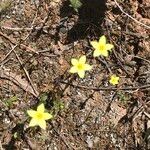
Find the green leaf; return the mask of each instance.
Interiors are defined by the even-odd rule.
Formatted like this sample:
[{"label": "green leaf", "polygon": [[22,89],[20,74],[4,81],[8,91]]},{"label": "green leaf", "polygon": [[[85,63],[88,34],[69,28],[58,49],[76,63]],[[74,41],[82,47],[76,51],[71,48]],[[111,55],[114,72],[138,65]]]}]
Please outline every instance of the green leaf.
[{"label": "green leaf", "polygon": [[60,101],[56,100],[55,102],[54,100],[54,107],[56,110],[60,110],[64,109],[64,103]]},{"label": "green leaf", "polygon": [[12,107],[13,104],[18,100],[17,96],[12,96],[14,97],[11,97],[5,101],[5,103],[8,107]]},{"label": "green leaf", "polygon": [[70,0],[70,6],[74,8],[74,10],[78,12],[78,10],[82,5],[83,4],[79,1],[81,0]]},{"label": "green leaf", "polygon": [[48,97],[48,93],[42,93],[39,97],[41,98],[39,98],[41,103],[45,103]]}]

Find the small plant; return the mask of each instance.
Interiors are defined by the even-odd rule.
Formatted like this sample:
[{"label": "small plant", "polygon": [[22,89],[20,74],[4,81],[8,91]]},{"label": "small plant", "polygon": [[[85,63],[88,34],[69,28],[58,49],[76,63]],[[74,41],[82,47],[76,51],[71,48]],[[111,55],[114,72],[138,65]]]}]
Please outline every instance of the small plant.
[{"label": "small plant", "polygon": [[6,106],[11,107],[13,106],[16,101],[17,103],[18,97],[17,96],[14,96],[10,97],[10,98],[5,100],[5,102]]},{"label": "small plant", "polygon": [[84,78],[85,74],[85,71],[88,71],[92,69],[92,68],[93,67],[88,64],[86,64],[86,56],[84,55],[82,56],[78,59],[72,58],[71,61],[72,65],[73,65],[70,70],[69,72],[72,73],[78,73],[78,74],[80,78]]},{"label": "small plant", "polygon": [[132,97],[126,93],[122,92],[124,91],[119,91],[121,92],[117,92],[119,93],[117,94],[120,101],[124,104],[128,103],[126,102]]},{"label": "small plant", "polygon": [[33,110],[27,110],[28,115],[31,117],[32,117],[32,118],[29,124],[29,127],[37,126],[37,125],[41,127],[41,128],[45,130],[46,128],[46,120],[50,119],[54,116],[53,115],[48,113],[49,112],[44,112],[45,110],[44,104],[43,103],[41,104],[37,107],[37,111]]},{"label": "small plant", "polygon": [[76,12],[78,12],[78,10],[82,5],[81,1],[79,0],[70,0],[70,6],[73,7]]},{"label": "small plant", "polygon": [[111,51],[112,47],[113,49],[114,47],[112,44],[106,43],[106,38],[104,35],[100,37],[99,41],[92,41],[90,42],[94,49],[95,49],[93,55],[95,57],[97,57],[101,55],[107,57],[108,57],[108,53],[109,55],[108,51]]},{"label": "small plant", "polygon": [[109,81],[111,83],[109,84],[116,85],[119,83],[119,77],[115,75],[112,75]]}]

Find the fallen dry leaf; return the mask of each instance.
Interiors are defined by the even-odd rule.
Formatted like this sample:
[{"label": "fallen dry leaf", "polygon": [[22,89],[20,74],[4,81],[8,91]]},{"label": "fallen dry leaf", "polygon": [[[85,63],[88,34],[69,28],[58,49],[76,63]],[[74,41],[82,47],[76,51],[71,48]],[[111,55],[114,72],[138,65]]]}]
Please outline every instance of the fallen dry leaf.
[{"label": "fallen dry leaf", "polygon": [[126,109],[125,109],[121,107],[119,107],[119,105],[115,102],[114,101],[111,105],[111,108],[112,112],[116,115],[112,116],[111,120],[114,125],[117,125],[119,121],[122,117],[126,115],[127,112]]},{"label": "fallen dry leaf", "polygon": [[36,97],[38,97],[39,94],[37,90],[34,89],[33,91],[33,89],[29,83],[25,80],[21,78],[21,75],[17,75],[16,73],[11,73],[13,72],[8,71],[8,69],[1,68],[0,71],[0,78],[4,79],[9,80],[24,90],[29,93],[30,93]]}]

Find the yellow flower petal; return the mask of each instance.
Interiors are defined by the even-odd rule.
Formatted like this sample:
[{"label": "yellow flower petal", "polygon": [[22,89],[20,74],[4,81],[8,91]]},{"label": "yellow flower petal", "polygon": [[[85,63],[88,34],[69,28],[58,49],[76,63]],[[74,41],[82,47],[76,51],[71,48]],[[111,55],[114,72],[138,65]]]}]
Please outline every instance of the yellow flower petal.
[{"label": "yellow flower petal", "polygon": [[73,58],[71,60],[71,64],[75,66],[76,65],[78,64],[78,60]]},{"label": "yellow flower petal", "polygon": [[37,111],[31,110],[29,110],[27,111],[28,115],[32,117],[31,122],[30,120],[29,126],[32,127],[38,125],[43,129],[46,129],[46,121],[45,120],[51,119],[53,116],[50,114],[46,112],[44,112],[45,110],[44,104],[43,103],[41,104],[37,107]]},{"label": "yellow flower petal", "polygon": [[85,74],[85,73],[84,69],[83,71],[78,71],[78,74],[80,78],[84,78]]},{"label": "yellow flower petal", "polygon": [[81,64],[85,64],[86,60],[86,56],[84,55],[80,57],[79,62]]},{"label": "yellow flower petal", "polygon": [[32,118],[29,124],[29,127],[32,127],[38,125],[37,120],[33,118],[33,120]]},{"label": "yellow flower petal", "polygon": [[97,57],[101,55],[107,57],[108,57],[108,53],[109,54],[107,50],[95,50],[93,54],[94,57]]},{"label": "yellow flower petal", "polygon": [[116,80],[119,81],[119,77],[116,77]]},{"label": "yellow flower petal", "polygon": [[94,57],[97,57],[101,55],[100,51],[99,50],[95,50],[93,54]]},{"label": "yellow flower petal", "polygon": [[75,66],[71,67],[72,68],[68,71],[71,73],[77,73],[77,68],[78,67]]},{"label": "yellow flower petal", "polygon": [[85,74],[85,71],[89,70],[93,67],[88,64],[86,64],[86,56],[84,55],[82,56],[77,60],[76,59],[72,59],[72,64],[74,65],[70,68],[69,72],[72,73],[78,73],[78,74],[80,78],[84,78]]},{"label": "yellow flower petal", "polygon": [[106,44],[106,50],[110,50],[110,52],[113,47],[114,49],[114,45],[110,44]]},{"label": "yellow flower petal", "polygon": [[40,120],[38,123],[38,124],[41,128],[45,130],[46,128],[46,121],[44,120]]},{"label": "yellow flower petal", "polygon": [[90,43],[95,50],[98,50],[99,48],[99,43],[96,41],[91,41]]},{"label": "yellow flower petal", "polygon": [[106,38],[103,34],[103,36],[101,36],[99,40],[99,44],[102,45],[100,44],[105,45],[106,43]]},{"label": "yellow flower petal", "polygon": [[41,104],[37,107],[37,112],[42,112],[40,113],[44,112],[45,108],[43,103]]},{"label": "yellow flower petal", "polygon": [[115,85],[119,83],[119,77],[115,76],[117,75],[112,75],[109,81],[112,85]]},{"label": "yellow flower petal", "polygon": [[44,113],[43,116],[44,120],[47,120],[52,118],[53,116],[52,115],[48,113]]},{"label": "yellow flower petal", "polygon": [[27,110],[27,114],[31,117],[35,117],[36,113],[36,111],[32,110]]},{"label": "yellow flower petal", "polygon": [[107,57],[108,57],[108,53],[109,54],[107,50],[103,51],[101,51],[101,55]]},{"label": "yellow flower petal", "polygon": [[85,64],[85,70],[89,71],[89,70],[93,69],[91,68],[93,67],[88,64]]}]

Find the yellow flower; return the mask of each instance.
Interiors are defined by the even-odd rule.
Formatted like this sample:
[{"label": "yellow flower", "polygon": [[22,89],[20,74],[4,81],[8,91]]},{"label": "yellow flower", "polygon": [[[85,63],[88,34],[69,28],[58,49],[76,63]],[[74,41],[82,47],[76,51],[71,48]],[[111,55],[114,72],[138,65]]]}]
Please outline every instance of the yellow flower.
[{"label": "yellow flower", "polygon": [[90,42],[94,49],[95,49],[93,55],[95,57],[97,57],[101,55],[107,57],[108,57],[108,53],[109,55],[108,51],[112,51],[111,50],[114,46],[112,44],[106,43],[106,38],[104,35],[100,37],[99,41],[92,41]]},{"label": "yellow flower", "polygon": [[78,73],[78,74],[80,78],[84,78],[85,74],[85,71],[91,70],[92,68],[93,67],[88,64],[86,64],[86,56],[84,55],[82,56],[78,59],[72,58],[71,61],[72,66],[73,65],[70,70],[69,72],[72,73]]},{"label": "yellow flower", "polygon": [[43,103],[41,104],[37,107],[37,111],[33,110],[27,110],[28,115],[31,117],[32,117],[32,118],[29,124],[29,127],[32,127],[37,125],[41,127],[41,128],[45,130],[46,128],[46,121],[45,120],[51,119],[53,116],[51,114],[44,112],[45,110],[44,104]]},{"label": "yellow flower", "polygon": [[112,85],[117,85],[119,82],[119,77],[115,76],[117,75],[112,75],[109,81]]}]

